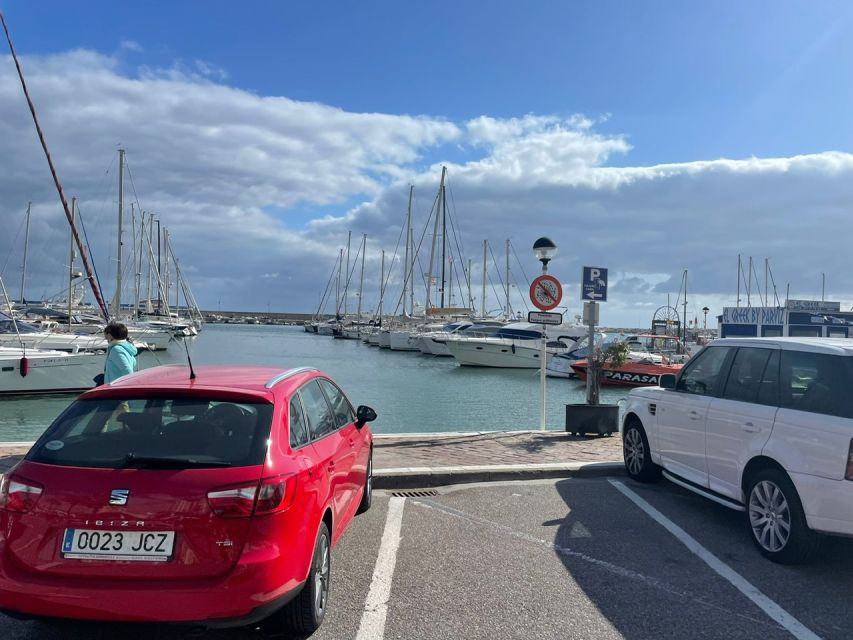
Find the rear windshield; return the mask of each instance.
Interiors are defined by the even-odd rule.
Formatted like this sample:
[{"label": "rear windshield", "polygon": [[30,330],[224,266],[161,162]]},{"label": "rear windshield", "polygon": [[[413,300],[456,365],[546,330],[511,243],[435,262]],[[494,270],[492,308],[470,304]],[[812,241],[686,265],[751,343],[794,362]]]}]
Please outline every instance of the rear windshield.
[{"label": "rear windshield", "polygon": [[77,400],[54,422],[37,442],[27,457],[36,462],[60,465],[111,468],[185,468],[254,466],[263,463],[270,434],[273,405],[261,402],[227,401],[195,397],[164,397],[137,399],[108,398]]}]

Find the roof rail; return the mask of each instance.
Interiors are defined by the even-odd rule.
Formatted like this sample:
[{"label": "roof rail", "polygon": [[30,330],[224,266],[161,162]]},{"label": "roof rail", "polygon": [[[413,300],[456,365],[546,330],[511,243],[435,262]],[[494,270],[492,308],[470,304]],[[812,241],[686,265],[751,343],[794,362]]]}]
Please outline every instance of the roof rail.
[{"label": "roof rail", "polygon": [[285,371],[273,377],[265,383],[265,388],[269,389],[284,380],[295,375],[311,371],[317,371],[317,369],[313,367],[300,367]]}]

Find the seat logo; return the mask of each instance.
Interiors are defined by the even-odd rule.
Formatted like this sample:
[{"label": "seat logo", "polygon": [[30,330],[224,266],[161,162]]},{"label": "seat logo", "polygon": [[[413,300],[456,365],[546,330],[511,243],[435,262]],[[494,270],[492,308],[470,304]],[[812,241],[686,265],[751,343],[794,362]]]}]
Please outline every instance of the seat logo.
[{"label": "seat logo", "polygon": [[110,505],[126,505],[129,497],[129,493],[130,493],[128,489],[113,489],[111,492],[109,502]]}]

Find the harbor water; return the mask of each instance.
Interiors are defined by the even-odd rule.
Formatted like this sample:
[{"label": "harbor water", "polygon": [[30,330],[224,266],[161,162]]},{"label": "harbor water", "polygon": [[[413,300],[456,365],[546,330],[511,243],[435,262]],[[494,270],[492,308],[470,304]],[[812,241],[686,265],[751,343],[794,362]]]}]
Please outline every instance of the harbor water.
[{"label": "harbor water", "polygon": [[[302,327],[291,326],[207,324],[197,337],[185,340],[193,365],[234,363],[276,366],[285,369],[301,366],[313,366],[325,372],[341,385],[354,405],[365,404],[377,410],[378,418],[372,425],[374,433],[387,434],[463,431],[534,430],[540,427],[540,370],[461,367],[452,359],[381,349],[353,340],[342,340],[306,333]],[[34,441],[75,396],[63,395],[0,398],[0,442]],[[585,385],[577,380],[547,378],[546,429],[565,430],[565,404],[585,402]],[[181,340],[172,343],[167,351],[141,353],[139,359],[140,366],[146,368],[160,364],[185,363],[188,358]],[[627,394],[626,388],[606,388],[602,388],[601,403],[615,403]]]}]

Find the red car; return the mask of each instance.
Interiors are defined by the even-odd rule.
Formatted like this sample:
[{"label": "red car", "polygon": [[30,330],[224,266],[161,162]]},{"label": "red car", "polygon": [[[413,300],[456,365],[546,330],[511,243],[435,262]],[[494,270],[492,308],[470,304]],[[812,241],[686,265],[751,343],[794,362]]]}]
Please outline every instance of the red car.
[{"label": "red car", "polygon": [[263,620],[272,628],[309,633],[321,625],[328,603],[331,550],[355,515],[371,505],[373,436],[366,425],[377,413],[363,405],[356,411],[332,379],[312,368],[282,370],[262,367],[230,366],[198,367],[194,379],[186,366],[164,366],[145,370],[84,393],[55,420],[25,458],[4,477],[0,486],[0,610],[15,617],[53,617],[98,620],[179,622],[206,627],[249,626]]}]

